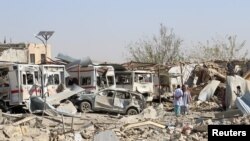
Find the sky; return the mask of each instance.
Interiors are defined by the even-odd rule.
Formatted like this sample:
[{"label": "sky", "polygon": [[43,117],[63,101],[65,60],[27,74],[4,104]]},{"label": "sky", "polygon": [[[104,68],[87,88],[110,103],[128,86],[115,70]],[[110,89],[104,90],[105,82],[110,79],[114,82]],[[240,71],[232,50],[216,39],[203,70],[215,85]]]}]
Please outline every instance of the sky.
[{"label": "sky", "polygon": [[204,42],[216,37],[224,37],[227,35],[237,35],[237,41],[246,41],[245,49],[250,49],[250,15],[250,1],[246,0],[153,0],[75,0],[6,0],[1,2],[0,16],[1,20],[0,25],[0,43],[6,36],[7,42],[17,43],[21,42],[30,43],[42,43],[33,35],[41,31],[56,31],[48,41],[52,48],[52,56],[54,57],[61,53],[79,59],[87,56],[94,60],[118,63],[123,63],[127,61],[127,51],[126,46],[130,43],[138,41],[140,39],[149,38],[159,33],[159,28],[161,23],[170,28],[173,28],[175,34],[183,40],[182,47],[188,50],[197,42]]}]

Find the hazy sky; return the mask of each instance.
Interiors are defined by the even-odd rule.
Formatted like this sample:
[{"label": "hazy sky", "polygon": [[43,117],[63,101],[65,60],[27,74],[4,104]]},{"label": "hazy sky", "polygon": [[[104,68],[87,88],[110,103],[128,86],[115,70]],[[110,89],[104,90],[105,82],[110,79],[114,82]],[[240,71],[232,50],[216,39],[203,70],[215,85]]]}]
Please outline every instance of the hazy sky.
[{"label": "hazy sky", "polygon": [[178,0],[93,0],[85,1],[87,0],[6,0],[1,2],[0,16],[1,20],[0,25],[0,42],[3,42],[5,35],[8,41],[17,42],[29,42],[42,43],[33,36],[41,30],[51,30],[56,31],[48,42],[52,45],[52,53],[54,57],[59,53],[63,53],[76,58],[80,58],[88,56],[95,60],[117,62],[125,62],[126,56],[124,55],[126,51],[125,46],[132,42],[145,37],[151,37],[159,32],[160,22],[169,27],[173,28],[175,33],[184,40],[183,47],[188,49],[194,43],[220,36],[223,37],[228,34],[237,34],[239,41],[247,40],[246,48],[249,48],[250,43],[250,1],[246,0]]}]

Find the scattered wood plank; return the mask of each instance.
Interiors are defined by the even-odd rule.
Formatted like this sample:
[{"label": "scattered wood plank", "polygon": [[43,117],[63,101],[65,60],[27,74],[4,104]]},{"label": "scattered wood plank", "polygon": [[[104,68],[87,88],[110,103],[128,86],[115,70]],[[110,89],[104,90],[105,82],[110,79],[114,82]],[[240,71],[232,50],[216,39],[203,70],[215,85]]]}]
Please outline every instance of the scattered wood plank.
[{"label": "scattered wood plank", "polygon": [[26,117],[12,124],[15,126],[16,126],[23,123],[31,120],[36,118],[36,116],[28,116],[30,117]]},{"label": "scattered wood plank", "polygon": [[21,118],[26,116],[28,115],[22,114],[14,114],[2,113],[3,116],[8,117]]},{"label": "scattered wood plank", "polygon": [[229,118],[237,116],[241,116],[242,114],[242,112],[238,109],[232,109],[224,112],[218,113],[215,114],[215,118]]},{"label": "scattered wood plank", "polygon": [[146,122],[141,122],[129,124],[124,125],[123,131],[124,130],[125,130],[135,127],[140,126],[151,125],[164,129],[165,127],[166,126],[155,122],[149,121],[144,121]]}]

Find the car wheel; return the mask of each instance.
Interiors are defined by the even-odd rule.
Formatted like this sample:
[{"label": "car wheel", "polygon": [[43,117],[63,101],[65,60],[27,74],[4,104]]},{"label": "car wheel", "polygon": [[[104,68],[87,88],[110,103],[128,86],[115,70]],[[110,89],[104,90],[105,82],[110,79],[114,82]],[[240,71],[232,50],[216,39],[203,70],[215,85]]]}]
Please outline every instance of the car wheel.
[{"label": "car wheel", "polygon": [[91,104],[88,102],[84,101],[80,103],[79,111],[80,110],[82,112],[87,112],[91,111]]},{"label": "car wheel", "polygon": [[138,112],[135,108],[131,108],[127,110],[127,115],[137,115],[138,113]]},{"label": "car wheel", "polygon": [[0,101],[0,110],[1,108],[2,112],[6,112],[7,111],[7,107],[5,105],[3,101]]}]

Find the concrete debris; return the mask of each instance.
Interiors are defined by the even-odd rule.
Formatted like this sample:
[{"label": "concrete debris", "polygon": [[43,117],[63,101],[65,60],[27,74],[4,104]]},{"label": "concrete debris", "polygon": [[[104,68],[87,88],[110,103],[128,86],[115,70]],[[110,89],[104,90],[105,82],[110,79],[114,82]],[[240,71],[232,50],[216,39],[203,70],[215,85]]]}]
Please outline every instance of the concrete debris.
[{"label": "concrete debris", "polygon": [[229,110],[224,112],[220,112],[215,114],[215,118],[230,118],[240,116],[242,116],[242,112],[238,109],[231,109]]},{"label": "concrete debris", "polygon": [[53,116],[63,115],[68,116],[73,116],[77,117],[76,113],[77,111],[75,107],[73,106],[72,102],[68,101],[65,102],[67,103],[60,103],[62,104],[57,107],[59,108],[56,108],[50,104],[45,100],[40,97],[37,97],[35,96],[30,98],[30,102],[29,111],[32,113],[43,113],[43,112],[48,115]]},{"label": "concrete debris", "polygon": [[46,97],[46,102],[51,105],[59,105],[61,101],[66,99],[70,97],[83,91],[85,90],[79,86],[75,85],[74,85],[70,88],[68,88],[61,92],[57,94],[49,96],[50,97]]},{"label": "concrete debris", "polygon": [[146,126],[144,125],[150,126],[154,126],[160,128],[165,128],[165,125],[162,125],[151,121],[148,121],[144,122],[140,122],[131,124],[123,125],[125,126],[121,129],[124,131],[130,128],[141,126]]},{"label": "concrete debris", "polygon": [[61,113],[68,113],[73,115],[77,113],[77,109],[75,107],[72,103],[72,102],[68,100],[66,101],[65,102],[60,104],[60,105],[55,109]]},{"label": "concrete debris", "polygon": [[212,80],[209,84],[204,87],[206,88],[203,88],[199,95],[198,99],[202,101],[206,101],[210,99],[213,95],[216,89],[220,83],[220,81],[214,80]]},{"label": "concrete debris", "polygon": [[248,81],[243,78],[239,76],[235,75],[236,76],[227,76],[226,87],[226,96],[225,98],[226,106],[228,109],[232,108],[236,108],[235,101],[237,97],[236,93],[237,91],[237,86],[240,86],[241,90],[241,92],[242,94],[249,93],[250,88],[249,81]]},{"label": "concrete debris", "polygon": [[102,140],[111,141],[119,141],[118,137],[116,135],[113,131],[109,130],[105,131],[99,133],[94,136],[94,141],[104,141]]},{"label": "concrete debris", "polygon": [[[225,70],[221,70],[215,65],[206,64],[205,66],[189,66],[188,70],[194,69],[195,76],[191,72],[186,74],[184,81],[190,81],[189,85],[195,84],[191,89],[193,100],[190,104],[190,110],[189,114],[176,117],[173,110],[173,105],[172,92],[168,97],[168,101],[163,101],[159,104],[154,102],[137,115],[128,115],[108,113],[108,116],[105,112],[99,113],[81,113],[80,115],[74,105],[66,99],[84,91],[79,86],[75,86],[70,89],[65,88],[59,89],[60,93],[43,98],[36,96],[31,96],[28,105],[28,109],[31,114],[13,114],[0,112],[0,140],[49,141],[84,141],[82,140],[93,141],[109,140],[112,141],[129,141],[138,140],[142,141],[151,140],[178,140],[182,141],[186,140],[201,141],[208,139],[207,125],[226,125],[235,124],[237,125],[250,124],[250,82],[236,75],[224,77],[226,73]],[[243,96],[237,97],[235,93],[237,85],[241,87]],[[223,100],[226,100],[227,111],[222,111],[223,104]],[[197,83],[189,80],[189,77],[197,77]],[[81,65],[92,63],[88,60],[86,61],[80,61]],[[180,72],[177,73],[177,77],[180,77]],[[176,81],[172,80],[172,83],[179,83]],[[226,93],[219,93],[226,90]],[[179,71],[179,67],[175,68]],[[169,71],[174,73],[176,71]]]}]

